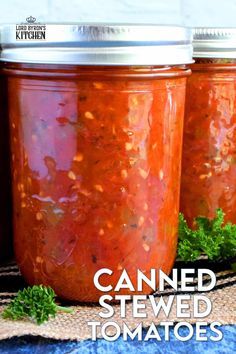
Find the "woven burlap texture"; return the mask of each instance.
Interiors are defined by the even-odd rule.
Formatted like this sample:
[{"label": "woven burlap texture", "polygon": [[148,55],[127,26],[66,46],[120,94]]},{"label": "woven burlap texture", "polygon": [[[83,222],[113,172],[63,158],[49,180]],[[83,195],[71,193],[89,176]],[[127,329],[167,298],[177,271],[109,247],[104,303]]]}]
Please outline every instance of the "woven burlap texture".
[{"label": "woven burlap texture", "polygon": [[[123,321],[131,329],[135,329],[141,321],[144,327],[149,327],[152,322],[158,325],[162,321],[170,321],[175,322],[186,321],[193,323],[200,320],[195,318],[176,318],[176,297],[170,314],[167,319],[164,313],[160,312],[157,319],[154,315],[149,300],[145,301],[146,307],[147,318],[143,319],[137,318],[133,318],[132,313],[132,303],[127,303],[127,313],[126,318],[120,318],[120,305],[114,305],[115,312],[114,316],[108,319],[103,319],[98,315],[102,308],[98,306],[73,306],[73,313],[69,314],[60,312],[54,319],[50,319],[47,323],[39,326],[26,320],[24,321],[18,321],[4,320],[0,315],[0,339],[10,338],[14,336],[20,336],[27,335],[40,336],[53,339],[68,340],[83,340],[91,338],[91,328],[88,324],[89,321],[98,321],[102,323],[109,321],[115,321],[122,329]],[[206,318],[199,319],[210,323],[218,320],[222,324],[236,324],[236,307],[235,303],[236,291],[236,285],[231,285],[202,294],[207,296],[211,300],[213,307],[211,314]],[[206,308],[202,303],[200,307],[201,312]],[[232,284],[236,279],[236,275],[230,279]],[[0,312],[4,310],[4,306],[0,306]],[[101,337],[100,330],[96,336]],[[167,295],[163,298],[167,301]],[[222,281],[223,286],[226,281]],[[219,281],[218,286],[220,285],[221,281]],[[109,335],[109,327],[107,333]]]}]

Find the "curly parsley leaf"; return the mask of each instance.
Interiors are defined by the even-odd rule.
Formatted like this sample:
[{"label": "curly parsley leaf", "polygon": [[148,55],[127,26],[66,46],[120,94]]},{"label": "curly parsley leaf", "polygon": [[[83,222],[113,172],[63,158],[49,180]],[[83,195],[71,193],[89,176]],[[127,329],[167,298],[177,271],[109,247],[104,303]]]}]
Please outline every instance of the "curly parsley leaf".
[{"label": "curly parsley leaf", "polygon": [[180,213],[179,218],[179,232],[178,255],[179,258],[184,261],[194,261],[201,255],[206,255],[211,260],[217,260],[230,258],[236,256],[236,225],[229,223],[224,224],[224,214],[222,210],[217,208],[215,218],[211,219],[204,217],[197,217],[195,220],[196,228],[194,229],[189,228],[183,214]]},{"label": "curly parsley leaf", "polygon": [[39,325],[49,320],[49,316],[55,317],[57,311],[73,312],[71,309],[58,306],[55,302],[55,292],[49,287],[41,285],[34,285],[36,286],[28,287],[19,291],[16,296],[7,307],[3,312],[2,316],[6,319],[19,320],[26,318],[36,322]]}]

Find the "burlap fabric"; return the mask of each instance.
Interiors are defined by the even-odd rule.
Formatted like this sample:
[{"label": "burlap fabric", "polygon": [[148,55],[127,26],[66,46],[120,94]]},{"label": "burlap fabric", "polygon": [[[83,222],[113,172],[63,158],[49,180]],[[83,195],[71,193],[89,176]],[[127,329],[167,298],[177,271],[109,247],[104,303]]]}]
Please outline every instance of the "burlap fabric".
[{"label": "burlap fabric", "polygon": [[[74,309],[72,314],[60,313],[55,318],[44,324],[39,326],[28,321],[16,321],[4,320],[0,315],[0,339],[10,338],[14,336],[32,335],[37,336],[41,336],[54,339],[69,340],[83,340],[91,338],[91,327],[87,325],[89,321],[98,321],[102,323],[109,320],[102,320],[99,315],[100,307],[95,304],[90,306],[70,306]],[[202,321],[210,322],[218,321],[223,324],[236,324],[236,272],[221,268],[215,270],[217,281],[216,287],[211,291],[204,294],[212,301],[213,306],[213,310],[207,318],[203,318]],[[152,322],[158,324],[162,321],[171,321],[175,322],[182,321],[186,321],[186,318],[176,318],[176,301],[175,301],[168,319],[162,311],[159,315],[157,319],[154,315],[150,303],[146,300],[147,316],[145,319],[133,318],[132,313],[132,303],[127,304],[127,315],[125,319],[120,317],[119,306],[114,304],[115,314],[109,321],[114,321],[122,328],[123,321],[128,325],[130,329],[135,329],[141,321],[144,327],[149,327]],[[13,262],[4,266],[0,267],[0,313],[9,302],[19,289],[25,286],[24,282],[17,267]],[[175,292],[172,288],[167,287],[164,292],[154,294],[157,298],[161,296],[166,297],[173,294],[177,296],[184,293],[179,291]],[[197,319],[192,317],[187,319],[188,322],[195,323]],[[191,292],[191,297],[195,294]],[[206,277],[205,282],[209,281]],[[101,335],[98,331],[98,337]]]}]

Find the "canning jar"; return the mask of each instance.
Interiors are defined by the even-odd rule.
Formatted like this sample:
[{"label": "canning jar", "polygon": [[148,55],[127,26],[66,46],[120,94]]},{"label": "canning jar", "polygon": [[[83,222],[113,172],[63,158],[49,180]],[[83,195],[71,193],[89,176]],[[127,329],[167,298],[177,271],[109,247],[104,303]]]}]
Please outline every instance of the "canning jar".
[{"label": "canning jar", "polygon": [[193,42],[195,63],[191,65],[192,74],[187,81],[187,90],[184,132],[183,155],[180,208],[191,225],[195,217],[199,216],[214,217],[217,208],[221,208],[225,213],[225,220],[236,223],[236,43],[236,29],[198,28],[195,29]]},{"label": "canning jar", "polygon": [[[167,273],[171,270],[175,257],[179,206],[180,166],[186,78],[189,72],[185,65],[191,61],[190,31],[180,27],[150,26],[69,25],[65,26],[46,25],[46,40],[38,45],[29,41],[20,44],[6,40],[2,56],[8,84],[14,206],[14,241],[16,257],[22,273],[29,284],[49,284],[60,297],[71,300],[86,301],[97,301],[102,293],[93,284],[94,273],[102,268],[108,268],[113,272],[112,276],[101,277],[101,283],[115,285],[124,268],[135,286],[137,269],[148,275],[151,268],[161,269]],[[143,292],[148,293],[151,289],[144,287]],[[119,293],[130,293],[125,289]]]}]

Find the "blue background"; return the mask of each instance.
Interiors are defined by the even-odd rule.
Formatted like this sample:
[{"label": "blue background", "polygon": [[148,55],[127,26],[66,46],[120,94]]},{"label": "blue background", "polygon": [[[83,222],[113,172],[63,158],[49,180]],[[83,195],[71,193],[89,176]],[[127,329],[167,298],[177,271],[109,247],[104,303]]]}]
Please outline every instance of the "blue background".
[{"label": "blue background", "polygon": [[[137,340],[124,342],[122,338],[120,338],[114,342],[110,342],[100,339],[95,342],[88,340],[80,342],[70,341],[58,341],[45,339],[37,337],[28,337],[16,338],[9,340],[0,341],[0,352],[5,354],[12,353],[17,354],[26,353],[31,354],[36,353],[38,354],[43,353],[48,354],[75,353],[88,354],[93,353],[102,354],[106,354],[110,353],[119,354],[127,353],[132,354],[181,354],[193,354],[198,353],[205,354],[231,354],[236,353],[236,344],[235,340],[236,336],[236,325],[221,326],[221,330],[223,333],[223,339],[218,342],[206,341],[208,342],[198,342],[193,339],[186,342],[181,342],[174,337],[173,330],[170,333],[170,342],[163,341],[159,342],[155,340],[150,340],[147,342],[138,342]],[[158,332],[162,338],[164,334],[164,328],[158,328]],[[182,328],[182,331],[179,332],[181,336],[187,335],[187,329]],[[208,336],[212,334],[209,329]]]}]

